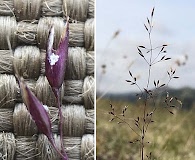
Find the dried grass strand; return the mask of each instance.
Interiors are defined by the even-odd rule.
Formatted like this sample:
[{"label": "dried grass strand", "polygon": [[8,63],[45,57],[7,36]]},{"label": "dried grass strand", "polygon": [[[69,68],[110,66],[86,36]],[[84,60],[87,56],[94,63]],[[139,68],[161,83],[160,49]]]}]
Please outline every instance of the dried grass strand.
[{"label": "dried grass strand", "polygon": [[13,0],[4,0],[0,2],[0,16],[13,16],[13,7],[14,9],[13,4]]},{"label": "dried grass strand", "polygon": [[49,116],[51,120],[52,130],[53,133],[58,133],[58,108],[56,107],[52,107],[48,106],[49,112]]},{"label": "dried grass strand", "polygon": [[13,109],[9,108],[10,109],[0,109],[0,132],[12,132],[13,130]]},{"label": "dried grass strand", "polygon": [[63,130],[64,136],[71,136],[75,137],[78,136],[82,136],[85,130],[85,110],[83,106],[77,105],[65,105],[67,106],[62,106],[62,114],[64,119],[63,122],[62,127],[63,125]]},{"label": "dried grass strand", "polygon": [[85,76],[83,87],[83,91],[84,105],[86,109],[90,109],[94,108],[94,88],[95,90],[94,85],[94,78],[91,76],[87,76],[86,78]]},{"label": "dried grass strand", "polygon": [[40,51],[37,47],[33,46],[23,46],[21,47],[17,47],[14,53],[14,67],[16,67],[19,75],[27,79],[37,79],[39,77],[40,73],[41,62],[40,61]]},{"label": "dried grass strand", "polygon": [[84,78],[86,75],[86,53],[84,49],[85,48],[76,47],[74,47],[69,48],[69,55],[67,63],[67,67],[66,72],[65,79],[71,80],[75,80],[84,79]]},{"label": "dried grass strand", "polygon": [[94,11],[95,13],[94,8],[95,4],[94,0],[89,0],[88,14],[88,18],[94,18]]},{"label": "dried grass strand", "polygon": [[15,135],[20,136],[31,136],[35,134],[37,134],[38,130],[35,123],[30,114],[26,108],[26,107],[23,103],[19,103],[18,105],[17,103],[14,109],[13,117],[13,121],[14,131]]},{"label": "dried grass strand", "polygon": [[15,35],[16,29],[17,26],[16,21],[14,17],[7,17],[9,16],[4,17],[0,16],[0,34],[1,32],[0,41],[0,49],[9,49],[8,42],[7,44],[7,39],[9,39],[12,47],[15,48],[15,47],[17,43],[17,36]]},{"label": "dried grass strand", "polygon": [[86,74],[89,76],[94,76],[94,51],[88,51],[86,54]]},{"label": "dried grass strand", "polygon": [[36,157],[37,156],[35,151],[36,141],[36,137],[17,136],[16,143],[16,152],[15,156],[17,160],[34,160]]},{"label": "dried grass strand", "polygon": [[88,0],[63,0],[64,15],[66,16],[67,14],[71,19],[84,22],[85,20],[86,22],[88,10]]},{"label": "dried grass strand", "polygon": [[41,51],[40,59],[41,63],[40,76],[45,76],[45,60],[46,54],[46,50],[41,50],[40,53]]},{"label": "dried grass strand", "polygon": [[86,116],[85,122],[86,120],[85,124],[86,123],[85,127],[86,133],[93,134],[94,132],[94,110],[92,109],[88,109],[85,111],[86,113],[85,112]]},{"label": "dried grass strand", "polygon": [[[51,25],[54,25],[55,30],[54,47],[56,49],[58,45],[61,35],[62,32],[64,28],[64,19],[60,17],[46,17],[40,18],[37,25],[37,20],[30,21],[24,20],[17,23],[14,17],[0,17],[0,29],[1,33],[0,42],[1,44],[0,49],[9,49],[7,42],[7,38],[9,39],[11,43],[11,47],[14,48],[19,44],[37,44],[40,49],[46,49],[47,40],[49,32]],[[82,22],[80,23],[70,23],[69,29],[70,33],[69,40],[69,46],[75,47],[76,46],[80,47],[84,47],[84,23]]]},{"label": "dried grass strand", "polygon": [[64,93],[65,93],[63,98],[63,102],[65,103],[76,104],[82,104],[83,102],[83,100],[81,96],[82,94],[83,81],[81,80],[66,80],[64,84],[65,84],[65,88]]},{"label": "dried grass strand", "polygon": [[42,14],[43,18],[45,16],[52,16],[50,17],[55,16],[61,16],[63,15],[62,6],[62,0],[44,0],[42,4]]},{"label": "dried grass strand", "polygon": [[0,96],[0,108],[12,108],[14,107],[17,94],[17,89],[18,87],[14,76],[12,75],[1,74],[0,77],[0,91],[1,89]]},{"label": "dried grass strand", "polygon": [[41,6],[42,0],[24,0],[26,1],[22,0],[13,0],[14,4],[14,12],[16,16],[17,21],[28,20],[39,19],[41,10]]},{"label": "dried grass strand", "polygon": [[4,73],[9,74],[13,74],[13,62],[12,64],[13,58],[13,54],[8,50],[0,50],[0,58],[1,56],[0,61],[0,74],[6,74]]},{"label": "dried grass strand", "polygon": [[4,133],[0,133],[0,151],[1,155],[0,158],[3,160],[13,160],[14,158],[16,147],[15,138],[13,133],[6,133],[2,132]]},{"label": "dried grass strand", "polygon": [[35,44],[37,43],[36,37],[37,27],[36,21],[28,22],[20,21],[19,23],[18,21],[17,30],[17,34],[16,32],[18,39],[19,43],[32,44],[30,45]]},{"label": "dried grass strand", "polygon": [[69,38],[69,46],[72,47],[76,47],[74,46],[80,47],[84,47],[84,23],[82,22],[78,23],[70,23],[69,28],[69,33],[70,31]]},{"label": "dried grass strand", "polygon": [[65,147],[68,157],[70,158],[68,159],[73,159],[77,160],[81,159],[80,154],[81,156],[81,138],[79,137],[64,137],[64,146],[66,146],[66,149]]},{"label": "dried grass strand", "polygon": [[81,142],[81,159],[84,160],[93,160],[94,158],[94,136],[91,134],[85,134],[87,135],[83,135]]},{"label": "dried grass strand", "polygon": [[94,49],[94,20],[93,18],[91,19],[87,19],[87,21],[85,23],[84,32],[85,46],[85,47],[87,51],[93,51]]}]

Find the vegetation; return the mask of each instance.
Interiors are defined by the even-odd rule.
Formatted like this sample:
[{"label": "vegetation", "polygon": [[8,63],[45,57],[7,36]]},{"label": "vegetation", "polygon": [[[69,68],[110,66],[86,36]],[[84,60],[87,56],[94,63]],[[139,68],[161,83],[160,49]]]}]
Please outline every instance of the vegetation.
[{"label": "vegetation", "polygon": [[[195,160],[195,123],[194,125],[195,118],[194,114],[195,110],[195,106],[189,110],[173,110],[174,115],[170,116],[167,112],[167,110],[161,107],[157,108],[157,110],[153,116],[154,121],[147,132],[146,138],[150,143],[145,148],[146,152],[152,152],[152,159],[161,160]],[[140,159],[140,148],[138,144],[128,143],[131,141],[136,140],[137,137],[135,133],[130,130],[126,125],[118,124],[109,122],[110,116],[105,113],[110,111],[110,106],[109,108],[110,101],[105,99],[97,100],[97,140],[96,144],[97,148],[97,160],[105,160],[109,159],[116,160],[127,160],[125,159],[135,160]],[[120,113],[123,107],[128,105],[128,109],[125,114],[132,118],[128,119],[129,123],[134,123],[135,116],[143,114],[143,107],[138,105],[132,104],[128,102],[116,101],[111,101],[112,105],[115,106],[116,112]]]},{"label": "vegetation", "polygon": [[[170,93],[168,94],[173,95],[179,98],[182,102],[182,108],[185,109],[189,109],[195,105],[195,101],[194,97],[195,93],[195,89],[184,87],[186,88],[174,89],[169,88],[165,89]],[[141,93],[137,92],[133,93],[134,92],[130,92],[128,93],[107,93],[106,95],[102,96],[107,99],[118,101],[124,101],[134,103],[136,103],[137,99],[136,95]],[[160,105],[159,103],[161,103],[163,105],[162,97],[164,97],[166,96],[165,93],[164,93],[160,91],[160,92],[156,98],[156,100],[158,103],[158,105]],[[98,98],[100,95],[101,97],[101,93],[97,93]]]},{"label": "vegetation", "polygon": [[[148,16],[144,27],[148,34],[148,44],[142,45],[143,44],[137,46],[137,52],[143,60],[147,66],[148,71],[148,75],[144,77],[146,79],[145,84],[140,85],[138,79],[134,74],[133,70],[129,71],[130,78],[125,81],[132,86],[136,86],[138,90],[138,94],[136,96],[136,101],[134,98],[134,104],[131,100],[131,103],[122,101],[110,102],[101,98],[97,100],[97,159],[130,159],[135,160],[139,159],[144,160],[166,160],[195,159],[195,154],[194,152],[195,146],[194,142],[195,138],[194,134],[195,129],[195,125],[192,123],[194,119],[193,114],[193,108],[190,110],[181,110],[182,105],[182,101],[175,95],[170,94],[168,86],[172,80],[176,80],[179,78],[176,73],[176,69],[172,67],[167,71],[162,68],[158,71],[167,73],[168,81],[163,82],[158,76],[153,75],[153,70],[157,63],[165,63],[171,59],[167,54],[167,44],[163,44],[156,46],[152,38],[153,20],[155,8],[153,8],[149,18]],[[108,124],[108,121],[116,122]],[[186,108],[190,108],[192,106],[187,106]],[[189,104],[192,105],[193,101]]]}]

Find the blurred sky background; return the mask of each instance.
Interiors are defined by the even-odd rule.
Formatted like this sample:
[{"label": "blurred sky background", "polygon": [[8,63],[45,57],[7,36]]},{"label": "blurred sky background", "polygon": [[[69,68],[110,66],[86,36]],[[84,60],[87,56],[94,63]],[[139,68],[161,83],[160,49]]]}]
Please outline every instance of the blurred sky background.
[{"label": "blurred sky background", "polygon": [[[152,38],[154,46],[157,45],[168,44],[167,51],[167,56],[173,59],[169,62],[163,62],[155,65],[152,71],[152,79],[157,76],[162,83],[166,83],[168,79],[166,71],[170,69],[170,67],[176,68],[176,75],[181,78],[172,81],[169,86],[174,88],[189,87],[195,88],[195,0],[190,0],[186,1],[180,0],[174,1],[166,0],[156,1],[152,0],[148,1],[144,0],[97,0],[96,3],[96,67],[97,87],[97,91],[105,92],[120,93],[134,91],[138,91],[136,87],[130,86],[125,80],[130,78],[128,71],[130,70],[134,75],[139,77],[138,84],[142,87],[146,86],[147,77],[148,73],[146,64],[140,56],[138,55],[136,47],[140,45],[149,45],[148,35],[143,24],[147,22],[146,19],[151,13],[153,7],[155,7],[154,20],[154,28],[152,34]],[[185,66],[178,67],[175,62],[179,60],[182,64],[185,60],[185,55],[187,55],[188,59]],[[121,30],[119,34],[115,39],[111,38],[117,30]],[[103,73],[102,66],[105,66],[104,72]]]}]

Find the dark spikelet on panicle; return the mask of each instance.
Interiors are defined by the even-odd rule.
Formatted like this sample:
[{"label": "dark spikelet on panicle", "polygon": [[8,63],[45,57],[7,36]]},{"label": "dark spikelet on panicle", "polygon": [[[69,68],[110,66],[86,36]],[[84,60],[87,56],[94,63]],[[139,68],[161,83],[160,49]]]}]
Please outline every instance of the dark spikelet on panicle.
[{"label": "dark spikelet on panicle", "polygon": [[154,6],[151,13],[151,17],[153,17],[155,8]]}]

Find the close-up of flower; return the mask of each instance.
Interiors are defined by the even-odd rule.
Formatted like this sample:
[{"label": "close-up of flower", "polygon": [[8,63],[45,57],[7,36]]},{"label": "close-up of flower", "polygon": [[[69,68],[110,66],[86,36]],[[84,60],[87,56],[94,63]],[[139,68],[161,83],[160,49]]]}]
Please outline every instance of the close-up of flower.
[{"label": "close-up of flower", "polygon": [[62,155],[58,149],[55,143],[55,142],[51,127],[51,122],[49,117],[48,112],[38,99],[33,93],[27,86],[25,83],[23,78],[18,78],[16,75],[19,84],[23,101],[27,107],[29,112],[37,127],[39,131],[40,132],[47,136],[47,137],[51,144],[54,148],[59,154],[62,158],[63,160],[67,160],[69,158],[65,155]]},{"label": "close-up of flower", "polygon": [[64,79],[68,56],[68,51],[69,33],[69,18],[67,18],[66,24],[63,32],[61,36],[60,41],[56,50],[53,47],[55,33],[54,32],[54,26],[52,26],[50,30],[48,39],[46,52],[45,67],[46,76],[52,89],[59,89],[61,86],[64,80]]},{"label": "close-up of flower", "polygon": [[55,35],[54,31],[54,27],[52,26],[50,30],[48,39],[46,53],[45,66],[46,76],[51,87],[57,100],[59,112],[59,126],[61,142],[62,153],[67,157],[67,155],[64,149],[63,142],[62,144],[63,139],[62,126],[62,120],[63,120],[62,116],[61,105],[60,88],[62,85],[62,84],[64,81],[65,72],[68,58],[68,52],[69,32],[69,18],[68,16],[66,23],[65,28],[61,36],[59,44],[57,50],[54,50],[53,46],[54,40],[54,35]]}]

